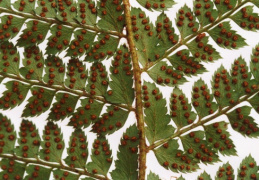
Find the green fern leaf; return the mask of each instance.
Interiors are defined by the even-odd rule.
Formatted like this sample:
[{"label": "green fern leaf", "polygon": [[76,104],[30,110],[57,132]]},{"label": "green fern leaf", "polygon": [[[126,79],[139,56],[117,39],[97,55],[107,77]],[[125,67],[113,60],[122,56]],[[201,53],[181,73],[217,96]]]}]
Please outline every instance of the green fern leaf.
[{"label": "green fern leaf", "polygon": [[56,55],[54,54],[60,53],[68,47],[73,33],[73,29],[69,27],[55,24],[56,25],[51,26],[50,31],[52,35],[48,38],[48,44],[46,50],[47,54],[51,54]]},{"label": "green fern leaf", "polygon": [[45,140],[41,142],[41,148],[42,148],[39,153],[40,158],[46,161],[51,162],[55,162],[60,163],[62,158],[61,159],[64,148],[64,145],[63,136],[61,132],[61,130],[57,125],[52,122],[48,122],[45,128],[43,135],[43,140]]},{"label": "green fern leaf", "polygon": [[0,7],[5,7],[3,8],[11,9],[11,2],[9,1],[0,1]]},{"label": "green fern leaf", "polygon": [[89,162],[86,166],[86,167],[90,173],[91,172],[94,174],[100,174],[106,176],[108,172],[112,162],[111,151],[108,142],[105,138],[98,138],[94,141],[93,146],[91,158],[92,162]]},{"label": "green fern leaf", "polygon": [[235,7],[236,7],[238,1],[237,0],[233,0],[229,1],[220,0],[218,1],[214,1],[215,4],[219,14],[219,18],[220,17],[224,14],[228,12],[234,8]]},{"label": "green fern leaf", "polygon": [[150,172],[147,177],[147,180],[161,180],[158,175],[157,175],[154,173]]},{"label": "green fern leaf", "polygon": [[182,176],[178,178],[176,179],[178,180],[185,180]]},{"label": "green fern leaf", "polygon": [[198,62],[203,61],[207,61],[209,62],[217,60],[221,58],[220,54],[216,50],[213,46],[208,43],[208,41],[209,37],[204,34],[199,34],[196,38],[196,39],[187,44],[186,44],[192,54]]},{"label": "green fern leaf", "polygon": [[248,157],[244,158],[242,162],[240,164],[240,168],[239,166],[237,180],[241,180],[249,178],[254,179],[255,179],[259,178],[258,169],[257,163],[256,162],[254,158],[250,155]]},{"label": "green fern leaf", "polygon": [[1,169],[4,170],[0,172],[0,177],[3,179],[22,179],[24,175],[25,171],[26,164],[16,161],[13,160],[8,158],[3,158],[1,161]]},{"label": "green fern leaf", "polygon": [[56,16],[56,2],[50,1],[41,0],[37,0],[37,7],[35,11],[36,14],[44,18],[55,18]]},{"label": "green fern leaf", "polygon": [[85,86],[88,72],[87,73],[85,65],[82,62],[77,59],[70,59],[67,68],[67,77],[65,81],[65,85],[71,89],[81,90],[85,90]]},{"label": "green fern leaf", "polygon": [[187,99],[182,91],[178,88],[174,88],[172,96],[170,100],[170,105],[171,113],[170,113],[172,117],[174,122],[177,126],[179,128],[181,128],[188,125],[193,123],[196,120],[197,114],[190,110],[192,109],[190,102],[189,104]]},{"label": "green fern leaf", "polygon": [[253,6],[247,6],[243,8],[238,12],[232,16],[231,17],[231,18],[237,25],[246,30],[255,31],[259,29],[258,17],[259,19],[258,13],[254,13],[253,10]]},{"label": "green fern leaf", "polygon": [[234,171],[232,167],[229,163],[227,163],[222,166],[220,166],[218,171],[217,172],[215,179],[216,180],[232,179],[235,179],[235,177],[233,173]]},{"label": "green fern leaf", "polygon": [[254,97],[249,100],[249,102],[255,110],[257,112],[259,112],[259,94],[256,94]]},{"label": "green fern leaf", "polygon": [[5,73],[13,74],[15,75],[19,74],[19,62],[20,56],[17,50],[17,48],[11,43],[6,41],[2,43],[1,42],[0,59],[1,59],[0,64],[0,72]]},{"label": "green fern leaf", "polygon": [[5,15],[0,18],[1,20],[2,28],[0,32],[0,40],[3,41],[7,41],[15,37],[19,32],[21,28],[25,21],[25,19],[10,15]]},{"label": "green fern leaf", "polygon": [[44,23],[40,21],[34,20],[33,21],[29,21],[25,23],[25,24],[27,28],[23,30],[17,43],[17,46],[24,47],[32,46],[37,45],[43,42],[44,41],[50,27],[50,24]]},{"label": "green fern leaf", "polygon": [[245,136],[254,137],[258,137],[259,135],[258,129],[258,125],[255,121],[250,115],[249,117],[252,108],[248,106],[245,106],[238,108],[231,112],[227,114],[228,117],[230,122],[233,129]]},{"label": "green fern leaf", "polygon": [[188,134],[180,137],[181,140],[183,145],[184,150],[189,153],[190,156],[198,161],[200,161],[206,164],[211,164],[219,161],[219,157],[218,156],[213,149],[209,146],[207,141],[203,140],[205,135],[203,131],[193,131]]},{"label": "green fern leaf", "polygon": [[201,27],[205,26],[214,22],[218,16],[218,12],[215,8],[215,6],[213,2],[211,1],[194,1],[194,8],[195,14],[199,21]]},{"label": "green fern leaf", "polygon": [[160,85],[169,86],[173,87],[177,85],[183,84],[187,80],[183,77],[183,73],[181,71],[177,70],[176,70],[171,66],[166,64],[166,62],[159,62],[158,64],[153,67],[149,70],[147,72],[152,79],[158,84]]},{"label": "green fern leaf", "polygon": [[231,29],[231,27],[230,22],[223,22],[216,27],[212,29],[208,32],[213,39],[220,47],[226,48],[230,49],[229,48],[237,49],[239,48],[247,45],[244,38],[235,31]]},{"label": "green fern leaf", "polygon": [[94,39],[96,35],[96,33],[91,32],[84,29],[77,29],[79,30],[75,30],[73,35],[75,36],[75,39],[71,41],[70,45],[67,51],[67,56],[80,57],[84,55],[89,52],[90,48],[92,45],[94,41]]},{"label": "green fern leaf", "polygon": [[217,110],[218,106],[214,101],[213,103],[213,96],[211,95],[209,90],[207,86],[204,81],[200,79],[196,82],[195,83],[193,87],[192,99],[193,105],[200,119],[208,115],[212,114]]},{"label": "green fern leaf", "polygon": [[202,174],[198,176],[197,180],[201,180],[205,179],[208,180],[212,180],[210,175],[205,172],[202,173]]},{"label": "green fern leaf", "polygon": [[167,58],[170,62],[172,66],[173,65],[176,70],[181,71],[183,72],[185,76],[197,75],[202,73],[205,72],[206,72],[206,70],[203,65],[196,61],[195,58],[190,56],[190,51],[188,50],[183,50],[179,51],[175,54]]},{"label": "green fern leaf", "polygon": [[215,98],[220,108],[233,104],[238,100],[238,96],[235,96],[234,91],[235,88],[233,86],[231,80],[232,82],[232,78],[227,71],[222,65],[215,73],[213,77],[212,86],[213,87],[212,90]]},{"label": "green fern leaf", "polygon": [[23,112],[22,117],[31,117],[38,116],[45,112],[49,109],[53,99],[56,92],[43,88],[38,87],[34,87],[30,89],[33,96],[32,96],[28,99],[28,103],[25,108]]},{"label": "green fern leaf", "polygon": [[253,49],[252,53],[250,67],[252,73],[254,77],[257,82],[258,85],[259,83],[259,79],[256,77],[259,77],[259,44]]},{"label": "green fern leaf", "polygon": [[57,9],[57,16],[56,16],[60,21],[69,22],[73,22],[76,17],[77,13],[77,5],[76,1],[72,0],[70,1],[63,1],[59,2],[55,5],[57,5],[56,11]]},{"label": "green fern leaf", "polygon": [[105,66],[101,63],[94,63],[91,68],[90,75],[86,89],[87,92],[90,92],[91,95],[96,96],[105,95],[108,87],[108,83],[109,83]]},{"label": "green fern leaf", "polygon": [[159,0],[137,0],[138,3],[142,6],[151,11],[154,10],[160,11],[165,10],[172,7],[175,3],[173,0],[161,0],[163,1]]},{"label": "green fern leaf", "polygon": [[121,143],[119,146],[119,151],[117,157],[118,159],[115,161],[115,165],[116,169],[111,172],[111,175],[114,180],[124,179],[133,180],[137,179],[138,175],[138,152],[137,148],[139,141],[138,129],[137,129],[136,125],[134,125],[129,127],[123,135],[123,138],[121,138]]},{"label": "green fern leaf", "polygon": [[8,81],[5,85],[7,90],[3,93],[3,95],[0,99],[0,109],[11,109],[17,106],[18,106],[24,101],[27,94],[29,90],[30,86],[17,81]]},{"label": "green fern leaf", "polygon": [[218,151],[222,154],[225,155],[229,156],[232,155],[237,155],[236,152],[235,146],[232,140],[228,131],[227,130],[227,123],[220,121],[222,122],[219,122],[204,126],[205,134],[206,134],[206,138],[208,141],[213,150]]},{"label": "green fern leaf", "polygon": [[30,13],[32,13],[34,11],[35,7],[36,1],[26,0],[20,0],[22,1],[17,1],[12,4],[15,9],[21,12]]},{"label": "green fern leaf", "polygon": [[143,88],[142,86],[144,97],[143,97],[145,109],[144,110],[145,118],[145,122],[147,126],[145,129],[146,131],[147,138],[150,143],[151,144],[158,140],[162,139],[167,137],[167,134],[174,132],[174,128],[170,125],[169,126],[170,121],[170,117],[171,116],[167,115],[166,103],[165,98],[164,100],[161,93],[160,93],[158,88],[153,84],[145,82]]},{"label": "green fern leaf", "polygon": [[81,24],[94,25],[96,24],[97,17],[95,1],[91,0],[87,1],[83,0],[78,0],[77,7],[78,11],[77,12],[77,19]]},{"label": "green fern leaf", "polygon": [[16,155],[25,158],[35,158],[37,157],[40,146],[41,139],[40,138],[38,130],[35,125],[31,122],[26,120],[24,120],[21,122],[19,135],[20,137],[18,140],[19,146],[16,147],[15,152]]},{"label": "green fern leaf", "polygon": [[[1,114],[0,115],[0,128],[1,126],[0,133],[1,140],[0,143],[0,154],[12,153],[13,149],[14,149],[16,137],[16,133],[13,125],[11,121],[6,117]],[[5,162],[1,162],[1,165],[5,164],[3,163]]]},{"label": "green fern leaf", "polygon": [[66,171],[60,170],[61,169],[56,169],[52,171],[53,173],[54,178],[57,179],[61,179],[72,180],[79,179],[79,175]]},{"label": "green fern leaf", "polygon": [[140,62],[143,66],[147,63],[151,61],[154,61],[160,57],[163,51],[159,48],[157,48],[157,46],[160,41],[158,37],[156,35],[153,24],[150,23],[148,18],[143,11],[139,10],[141,9],[132,8],[131,12],[132,16],[132,20],[133,28],[134,35],[136,48],[138,49],[137,54],[138,52],[138,58]]},{"label": "green fern leaf", "polygon": [[101,18],[97,25],[101,28],[108,30],[110,30],[120,32],[124,29],[123,28],[125,21],[125,17],[123,16],[123,12],[124,8],[122,2],[122,0],[118,0],[116,1],[99,1],[98,4],[98,16]]},{"label": "green fern leaf", "polygon": [[[159,44],[159,48],[164,51],[165,51],[170,48],[178,42],[178,37],[175,33],[175,31],[172,25],[172,23],[170,19],[169,19],[165,13],[161,13],[157,18],[156,23],[156,29],[157,35],[160,40]],[[156,58],[159,58],[157,55]]]},{"label": "green fern leaf", "polygon": [[47,168],[43,166],[41,166],[29,164],[30,165],[26,166],[26,174],[27,174],[24,179],[25,180],[31,180],[29,179],[41,180],[42,178],[43,177],[49,179],[51,174],[51,169],[49,168]]},{"label": "green fern leaf", "polygon": [[117,38],[108,34],[99,34],[97,37],[97,41],[93,43],[89,50],[85,59],[85,61],[96,62],[97,62],[113,55],[117,48],[120,40],[120,38]]},{"label": "green fern leaf", "polygon": [[54,85],[59,85],[63,86],[64,84],[65,70],[65,66],[63,62],[60,58],[53,56],[48,56],[45,61],[45,65],[44,70],[45,70],[45,74],[43,78],[44,82],[51,86]]},{"label": "green fern leaf", "polygon": [[67,117],[73,113],[75,109],[76,104],[78,101],[79,98],[80,97],[65,93],[57,93],[55,98],[56,100],[56,101],[52,106],[51,111],[49,114],[48,119],[51,120],[57,121],[61,119],[61,120]]},{"label": "green fern leaf", "polygon": [[129,113],[129,111],[126,111],[116,106],[109,106],[104,114],[94,123],[92,130],[97,133],[102,135],[111,134],[113,133],[122,127],[125,123],[128,117]]},{"label": "green fern leaf", "polygon": [[184,38],[194,33],[195,32],[199,29],[199,25],[196,18],[194,14],[191,10],[190,8],[185,5],[179,10],[179,11],[177,15],[176,22],[177,22],[177,26],[180,32],[181,37]]},{"label": "green fern leaf", "polygon": [[68,155],[65,160],[66,164],[73,168],[84,168],[87,160],[88,154],[87,146],[88,146],[86,137],[82,130],[80,130],[78,129],[73,132],[70,138],[69,147],[67,150],[67,153]]},{"label": "green fern leaf", "polygon": [[190,172],[195,171],[199,168],[197,164],[198,162],[197,160],[177,148],[179,148],[179,146],[176,140],[169,140],[169,141],[158,148],[154,150],[154,152],[158,161],[160,164],[162,166],[167,169],[169,169],[174,172]]},{"label": "green fern leaf", "polygon": [[20,74],[24,77],[29,80],[42,80],[43,68],[44,61],[42,52],[40,51],[39,47],[35,46],[31,47],[27,47],[25,50],[23,62],[24,67],[20,68]]},{"label": "green fern leaf", "polygon": [[134,89],[132,88],[133,84],[133,74],[130,55],[126,47],[125,46],[121,46],[114,57],[114,58],[112,62],[113,66],[109,69],[112,74],[110,76],[112,80],[109,84],[110,89],[112,90],[108,91],[107,95],[105,96],[107,100],[116,103],[121,103],[130,105],[133,103],[134,97]]},{"label": "green fern leaf", "polygon": [[104,104],[92,99],[87,98],[85,99],[81,99],[81,104],[80,106],[72,116],[70,119],[69,125],[72,126],[76,127],[74,128],[79,128],[83,127],[85,128],[87,127],[99,117],[103,108]]}]

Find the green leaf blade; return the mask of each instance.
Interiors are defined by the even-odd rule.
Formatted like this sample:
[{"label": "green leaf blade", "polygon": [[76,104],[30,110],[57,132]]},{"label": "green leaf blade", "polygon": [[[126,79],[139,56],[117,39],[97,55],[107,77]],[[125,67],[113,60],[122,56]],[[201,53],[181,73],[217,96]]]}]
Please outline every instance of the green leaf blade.
[{"label": "green leaf blade", "polygon": [[259,18],[258,13],[255,13],[253,9],[253,6],[246,6],[241,9],[235,14],[230,17],[235,23],[243,29],[245,30],[252,31],[258,31],[259,27],[258,18]]},{"label": "green leaf blade", "polygon": [[51,169],[49,168],[43,167],[45,166],[32,165],[34,164],[28,164],[30,165],[26,166],[26,171],[27,175],[25,176],[24,180],[28,180],[32,179],[37,180],[42,180],[43,177],[47,179],[49,179],[51,174]]},{"label": "green leaf blade", "polygon": [[[14,148],[16,139],[16,133],[13,125],[9,119],[1,114],[0,115],[0,128],[1,126],[0,132],[0,136],[1,138],[0,143],[1,147],[0,150],[0,154],[10,154],[14,153],[12,152]],[[5,163],[1,162],[1,166],[3,164]]]},{"label": "green leaf blade", "polygon": [[252,107],[248,106],[243,106],[241,107],[236,109],[232,111],[227,113],[227,116],[230,122],[233,129],[238,132],[244,136],[253,137],[257,137],[259,136],[258,125],[253,117],[249,116],[251,111]]},{"label": "green leaf blade", "polygon": [[11,43],[6,41],[1,43],[0,58],[1,59],[0,64],[0,72],[2,73],[6,73],[15,75],[19,74],[19,62],[20,56],[18,52],[17,47],[14,46],[13,43]]},{"label": "green leaf blade", "polygon": [[166,64],[167,63],[162,61],[158,63],[149,70],[147,72],[148,74],[156,83],[160,85],[173,87],[177,85],[180,85],[187,81],[185,77],[183,77],[183,73],[180,71],[171,66]]},{"label": "green leaf blade", "polygon": [[208,39],[209,41],[209,37],[207,36],[203,33],[204,34],[199,34],[194,40],[187,44],[186,45],[189,49],[192,54],[195,58],[195,60],[199,62],[204,61],[211,62],[220,59],[221,57],[219,53],[210,43],[209,45]]},{"label": "green leaf blade", "polygon": [[57,91],[52,91],[48,89],[37,87],[33,87],[29,90],[31,90],[32,96],[28,99],[28,103],[23,111],[22,117],[33,117],[38,116],[45,112],[49,109],[53,99],[56,92]]},{"label": "green leaf blade", "polygon": [[153,10],[160,11],[167,10],[167,9],[172,7],[175,3],[173,0],[167,0],[163,1],[159,0],[137,0],[138,3],[142,6],[148,10],[152,11]]},{"label": "green leaf blade", "polygon": [[228,163],[227,163],[223,165],[219,167],[219,168],[216,174],[215,180],[220,180],[231,179],[235,179],[234,170],[230,164]]},{"label": "green leaf blade", "polygon": [[21,122],[19,135],[20,137],[18,140],[18,144],[20,145],[16,147],[15,152],[16,155],[25,158],[37,158],[41,140],[39,134],[38,130],[35,125],[35,124],[29,121],[25,120],[24,120]]},{"label": "green leaf blade", "polygon": [[258,170],[258,166],[254,158],[250,155],[244,159],[243,160],[240,164],[240,166],[238,170],[238,173],[237,180],[250,179],[248,178],[252,179],[256,179],[259,178]]},{"label": "green leaf blade", "polygon": [[105,96],[108,101],[115,103],[121,103],[129,105],[129,106],[132,105],[134,99],[133,78],[133,74],[130,55],[126,47],[125,46],[121,46],[114,57],[113,61],[112,62],[113,66],[110,69],[111,74],[110,76],[112,80],[109,84],[109,85],[111,89]]},{"label": "green leaf blade", "polygon": [[193,105],[200,119],[208,115],[212,114],[217,110],[218,106],[214,101],[213,103],[213,96],[211,95],[206,83],[202,80],[201,79],[196,82],[195,83],[193,88],[192,99]]},{"label": "green leaf blade", "polygon": [[259,83],[259,77],[258,79],[259,75],[259,44],[253,49],[251,57],[250,69],[257,83],[258,85]]},{"label": "green leaf blade", "polygon": [[103,108],[104,105],[105,104],[92,99],[87,98],[85,99],[81,99],[81,106],[77,109],[75,113],[73,113],[71,118],[70,119],[69,126],[73,126],[75,128],[86,128],[99,117]]},{"label": "green leaf blade", "polygon": [[237,155],[237,154],[234,143],[233,142],[228,131],[227,130],[227,126],[228,124],[222,121],[221,122],[217,122],[209,125],[204,126],[205,133],[206,135],[206,139],[213,150],[220,152],[223,155],[229,156],[232,155]]},{"label": "green leaf blade", "polygon": [[13,38],[18,34],[22,27],[26,19],[10,15],[5,15],[0,18],[1,20],[1,24],[3,29],[1,29],[0,36],[0,40],[4,42],[5,41],[7,41]]},{"label": "green leaf blade", "polygon": [[[22,179],[24,175],[25,171],[25,168],[26,164],[18,162],[8,158],[3,158],[1,161],[1,166],[2,172],[1,170],[0,175],[1,179],[13,179],[18,178]],[[12,171],[12,173],[9,172],[9,169],[13,170]]]},{"label": "green leaf blade", "polygon": [[208,32],[213,39],[220,47],[230,49],[238,49],[247,45],[244,38],[231,28],[230,22],[223,22]]},{"label": "green leaf blade", "polygon": [[50,28],[50,24],[45,23],[41,21],[33,20],[25,23],[27,28],[23,30],[17,43],[17,46],[21,47],[25,47],[37,45],[43,42],[44,41],[47,34]]},{"label": "green leaf blade", "polygon": [[197,114],[192,111],[191,112],[192,107],[190,103],[188,101],[187,97],[185,97],[184,93],[178,88],[174,88],[170,101],[170,105],[171,113],[170,113],[174,121],[178,128],[181,128],[188,125],[193,123],[196,120]]},{"label": "green leaf blade", "polygon": [[84,64],[78,59],[70,59],[67,68],[67,77],[65,81],[65,85],[71,89],[81,90],[85,90],[86,83],[88,71],[87,73],[86,68]]},{"label": "green leaf blade", "polygon": [[163,144],[163,145],[156,149],[154,151],[156,157],[161,166],[162,166],[166,169],[169,169],[174,172],[181,172],[183,173],[196,171],[198,168],[199,170],[198,161],[196,160],[188,154],[180,150],[179,149],[179,145],[177,141],[177,140],[172,139],[174,140],[169,140],[168,142]]},{"label": "green leaf blade", "polygon": [[77,129],[79,130],[75,130],[70,137],[70,141],[69,143],[70,147],[67,150],[68,155],[65,160],[66,164],[67,164],[72,168],[82,168],[84,169],[88,156],[88,152],[87,147],[88,146],[86,137],[84,133],[81,129]]},{"label": "green leaf blade", "polygon": [[28,47],[25,49],[23,63],[24,67],[21,67],[20,70],[20,74],[28,80],[37,80],[41,81],[42,80],[44,64],[44,58],[43,54],[37,46],[31,46],[33,47]]},{"label": "green leaf blade", "polygon": [[86,166],[87,170],[92,173],[95,174],[100,174],[105,176],[106,177],[111,165],[112,161],[111,152],[110,147],[108,142],[105,138],[101,137],[99,138],[98,138],[94,141],[93,146],[91,158],[92,162],[89,162]]},{"label": "green leaf blade", "polygon": [[3,110],[12,109],[15,107],[20,105],[25,99],[29,90],[30,86],[26,84],[22,83],[18,81],[8,81],[5,85],[7,90],[5,91],[4,91],[3,95],[0,99],[0,109],[5,109]]},{"label": "green leaf blade", "polygon": [[159,176],[152,172],[150,172],[147,177],[147,180],[161,180],[159,177]]},{"label": "green leaf blade", "polygon": [[62,155],[65,145],[63,139],[63,134],[61,133],[61,129],[57,125],[52,122],[48,122],[43,133],[43,140],[41,143],[41,148],[42,148],[39,153],[39,155],[41,159],[49,162],[53,162],[60,163],[62,159]]},{"label": "green leaf blade", "polygon": [[144,102],[143,102],[145,118],[145,122],[147,126],[145,127],[146,133],[147,138],[151,145],[152,144],[158,140],[166,138],[171,134],[173,133],[175,129],[170,125],[169,124],[171,120],[169,115],[167,115],[166,101],[161,94],[155,84],[145,82],[143,88],[142,86],[144,96],[143,97]]},{"label": "green leaf blade", "polygon": [[111,177],[115,180],[123,179],[134,180],[138,178],[138,149],[139,137],[138,130],[136,126],[137,125],[134,125],[129,127],[123,135],[123,138],[121,138],[121,143],[119,146],[119,151],[117,157],[119,158],[115,161],[115,165],[116,169],[111,172]]},{"label": "green leaf blade", "polygon": [[179,11],[176,17],[177,26],[180,32],[181,37],[184,38],[192,34],[198,30],[199,29],[199,25],[196,18],[194,14],[188,6],[184,5]]},{"label": "green leaf blade", "polygon": [[123,30],[123,27],[125,23],[125,18],[123,13],[124,9],[124,4],[123,6],[122,0],[111,2],[113,1],[99,2],[98,3],[98,15],[101,19],[99,20],[97,24],[100,28],[104,29],[109,30],[120,32]]},{"label": "green leaf blade", "polygon": [[44,82],[51,86],[54,85],[59,85],[63,86],[64,85],[65,69],[66,69],[64,64],[62,60],[58,57],[50,55],[45,59],[45,69],[44,67],[45,74],[43,78]]},{"label": "green leaf blade", "polygon": [[56,121],[65,119],[65,118],[73,113],[75,109],[75,107],[79,98],[78,96],[73,95],[66,93],[57,93],[55,97],[56,101],[52,106],[51,111],[49,114],[48,119]]},{"label": "green leaf blade", "polygon": [[130,111],[127,111],[113,105],[108,107],[105,114],[104,114],[96,121],[95,122],[92,128],[92,131],[102,135],[111,134],[123,127],[129,115]]}]

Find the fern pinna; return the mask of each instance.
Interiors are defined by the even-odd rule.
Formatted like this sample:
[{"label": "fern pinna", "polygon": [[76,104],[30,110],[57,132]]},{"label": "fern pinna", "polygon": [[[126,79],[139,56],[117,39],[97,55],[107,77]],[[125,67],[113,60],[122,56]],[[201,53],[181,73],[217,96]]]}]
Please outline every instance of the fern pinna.
[{"label": "fern pinna", "polygon": [[[259,61],[259,45],[254,48],[249,64],[250,69],[242,57],[235,59],[230,70],[222,66],[216,71],[209,86],[201,79],[193,84],[191,102],[183,92],[180,85],[186,82],[191,78],[207,71],[204,64],[216,61],[221,58],[220,48],[235,50],[247,45],[241,34],[232,28],[232,23],[244,30],[258,33],[259,25],[258,13],[254,10],[259,7],[259,0],[193,0],[193,8],[185,5],[178,10],[175,21],[168,13],[175,3],[171,0],[137,0],[139,8],[134,7],[129,0],[14,0],[16,1],[0,0],[0,75],[1,89],[0,106],[2,114],[0,116],[0,135],[1,179],[76,179],[153,180],[159,180],[159,176],[151,172],[146,176],[146,155],[152,151],[160,165],[171,171],[181,173],[188,173],[198,170],[200,164],[212,164],[220,161],[219,154],[227,156],[236,155],[237,151],[229,133],[229,127],[247,137],[259,137],[258,122],[249,114],[253,110],[259,112]],[[236,179],[259,179],[257,160],[249,155],[241,162]],[[215,179],[235,179],[233,167],[228,163],[221,166],[216,174]],[[5,116],[5,111],[23,105],[22,120],[18,129],[14,125],[18,121]],[[63,137],[61,122],[66,121],[74,129],[67,143]],[[111,146],[108,137],[118,131],[122,134],[117,153],[116,148]],[[27,118],[41,116],[47,113],[44,129],[38,127],[36,122]],[[160,86],[173,87],[170,99],[165,99],[160,91]],[[160,11],[154,24],[150,20],[146,11]],[[131,125],[125,125],[131,112],[135,112],[136,122]],[[211,179],[210,175],[204,171],[197,179]],[[228,122],[222,120],[216,122],[212,120],[225,114]],[[141,79],[143,73],[148,74],[152,82]],[[88,139],[89,130],[95,134],[96,140]],[[169,101],[170,111],[169,115],[167,107]],[[123,134],[121,128],[127,129]],[[195,130],[198,126],[202,130]]]}]

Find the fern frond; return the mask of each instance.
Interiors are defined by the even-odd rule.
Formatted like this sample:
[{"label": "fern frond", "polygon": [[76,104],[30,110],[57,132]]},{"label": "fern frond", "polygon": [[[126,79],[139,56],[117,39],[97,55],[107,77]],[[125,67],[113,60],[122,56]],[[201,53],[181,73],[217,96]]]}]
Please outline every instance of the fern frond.
[{"label": "fern frond", "polygon": [[[49,179],[52,171],[55,178],[63,176],[67,178],[77,178],[85,176],[92,177],[96,179],[107,179],[107,173],[112,163],[111,150],[110,150],[108,141],[104,138],[98,138],[94,141],[92,149],[91,162],[87,161],[89,157],[87,138],[84,132],[78,129],[71,134],[67,150],[67,156],[64,160],[62,155],[65,150],[65,146],[62,132],[60,127],[54,123],[48,122],[44,129],[43,136],[39,135],[41,134],[34,123],[26,120],[21,121],[18,139],[13,125],[9,119],[1,114],[0,113],[1,128],[0,132],[1,140],[0,157],[2,158],[1,163],[1,168],[2,170],[0,174],[1,179],[8,179],[12,178],[17,179],[41,179],[42,177]],[[124,172],[126,177],[130,176],[134,179],[137,175],[137,160],[138,156],[137,151],[138,139],[138,131],[136,126],[129,127],[124,135],[119,148],[120,151],[118,155],[119,159],[116,162],[117,169],[112,172],[112,176],[116,179],[120,179],[121,175],[121,171]],[[129,154],[126,158],[123,154]],[[130,169],[126,166],[133,166]],[[18,146],[14,147],[17,142]]]},{"label": "fern frond", "polygon": [[[223,115],[226,115],[233,129],[244,136],[251,137],[258,137],[258,125],[255,119],[250,116],[250,112],[254,107],[257,111],[258,101],[258,86],[257,79],[252,79],[252,73],[257,78],[256,74],[249,70],[245,62],[242,58],[238,58],[234,63],[230,72],[221,67],[215,72],[212,83],[213,96],[206,85],[201,79],[194,83],[192,98],[192,103],[189,103],[184,94],[178,89],[174,89],[170,102],[171,116],[178,128],[169,137],[150,144],[147,150],[153,150],[160,164],[166,168],[176,172],[188,172],[195,171],[199,162],[206,163],[204,164],[218,162],[218,153],[225,155],[236,155],[235,147],[227,130],[228,123],[223,121],[211,123],[212,120]],[[182,153],[178,148],[176,138],[179,138],[183,146],[184,151]],[[251,102],[251,106],[241,105],[241,103],[246,102]],[[198,127],[203,127],[201,131],[193,130]],[[192,110],[192,106],[196,110],[196,114]],[[157,104],[156,100],[152,100],[154,104]],[[158,127],[159,122],[153,124]],[[144,109],[148,109],[146,105]],[[237,107],[239,104],[242,107]],[[147,124],[148,128],[151,126]]]}]

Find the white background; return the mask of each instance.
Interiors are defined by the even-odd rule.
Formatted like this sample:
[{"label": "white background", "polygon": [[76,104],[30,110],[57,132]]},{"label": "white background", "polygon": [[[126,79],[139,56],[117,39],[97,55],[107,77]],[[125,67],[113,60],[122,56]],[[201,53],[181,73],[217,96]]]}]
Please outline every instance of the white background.
[{"label": "white background", "polygon": [[[232,27],[240,33],[245,38],[248,45],[245,47],[238,50],[228,50],[220,48],[217,48],[223,58],[218,60],[214,63],[209,64],[205,63],[204,64],[208,72],[196,77],[188,78],[188,82],[181,86],[180,87],[190,99],[192,86],[195,81],[201,78],[210,86],[211,77],[216,70],[218,68],[222,65],[228,70],[235,59],[241,56],[249,63],[252,49],[255,45],[259,43],[259,33],[245,31],[239,28],[235,23],[231,22]],[[201,165],[201,170],[190,174],[182,174],[188,180],[195,180],[199,174],[205,170],[214,178],[218,167],[224,163],[229,162],[236,170],[242,160],[242,159],[250,154],[256,159],[257,163],[259,163],[259,156],[258,152],[259,148],[259,139],[253,139],[245,138],[238,133],[234,131],[229,126],[229,130],[236,147],[238,156],[224,157],[220,155],[221,163],[217,163],[214,165]],[[180,173],[177,174],[165,169],[159,165],[153,153],[151,151],[147,156],[147,174],[151,171],[159,175],[164,180],[168,180],[175,179],[181,175]],[[135,115],[131,112],[128,120],[123,128],[108,137],[108,139],[113,149],[113,156],[116,160],[116,153],[120,139],[122,134],[130,125],[135,123]],[[9,111],[0,111],[3,114],[9,117],[15,125],[15,129],[18,131],[21,120],[22,120],[21,115],[26,104],[26,100],[22,105]],[[166,12],[168,16],[174,23],[175,15],[179,8],[183,6],[185,3],[190,7],[192,7],[192,0],[176,0],[177,4]],[[49,111],[36,118],[30,118],[28,119],[34,122],[41,132],[43,130]],[[72,131],[71,127],[66,126],[68,119],[57,123],[62,126],[66,146],[68,146],[69,137]],[[169,98],[173,88],[160,87],[165,98]],[[85,131],[87,135],[89,145],[91,145],[95,137],[93,133],[89,132],[91,128],[87,128]],[[159,12],[152,12],[146,11],[153,23],[159,14]],[[253,110],[251,115],[255,118],[257,123],[259,123],[259,115]],[[227,116],[222,116],[214,120],[217,121],[222,120],[227,121]],[[140,7],[135,0],[131,0],[131,4],[136,7]],[[0,95],[5,90],[4,83],[0,87]],[[146,74],[143,74],[143,80],[151,81]],[[41,44],[42,49],[46,47],[46,42]],[[111,60],[106,60],[105,64],[109,65]],[[114,161],[110,170],[111,172],[114,168]],[[210,38],[210,43],[216,46],[216,45]],[[258,8],[254,8],[256,12],[259,12]],[[62,155],[66,158],[66,152]],[[23,48],[19,50],[23,53]],[[6,78],[4,82],[9,81]],[[30,93],[27,97],[27,100],[30,96]],[[90,147],[89,148],[89,152],[91,152]],[[67,58],[63,60],[67,61]]]}]

